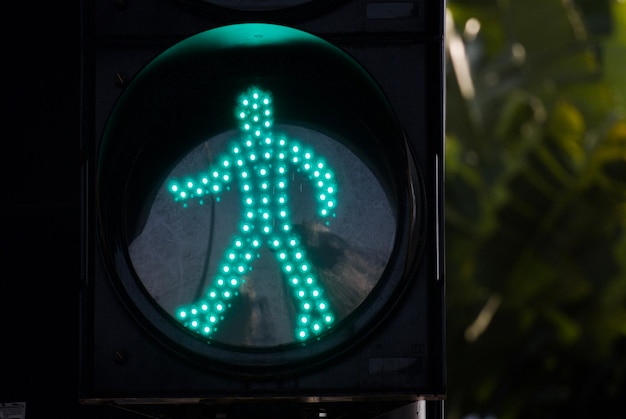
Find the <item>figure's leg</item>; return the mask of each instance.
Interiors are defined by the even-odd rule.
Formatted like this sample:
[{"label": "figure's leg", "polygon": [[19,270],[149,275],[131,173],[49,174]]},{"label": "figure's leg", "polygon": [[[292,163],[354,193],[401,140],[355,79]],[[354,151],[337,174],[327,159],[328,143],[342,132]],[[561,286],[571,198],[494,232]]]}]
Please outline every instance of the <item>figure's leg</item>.
[{"label": "figure's leg", "polygon": [[257,252],[258,241],[248,240],[236,235],[219,264],[218,270],[211,284],[205,293],[204,297],[190,305],[179,308],[176,312],[176,318],[186,327],[200,334],[208,337],[217,331],[220,323],[224,319],[225,313],[231,305],[231,300],[238,295],[246,274],[250,269]]},{"label": "figure's leg", "polygon": [[324,291],[317,277],[314,266],[309,262],[304,248],[296,236],[284,236],[270,241],[270,246],[276,250],[276,258],[287,281],[290,286],[295,301],[296,311],[296,322],[295,339],[302,341],[319,334],[330,327],[334,321],[334,317],[328,301],[324,295]]}]

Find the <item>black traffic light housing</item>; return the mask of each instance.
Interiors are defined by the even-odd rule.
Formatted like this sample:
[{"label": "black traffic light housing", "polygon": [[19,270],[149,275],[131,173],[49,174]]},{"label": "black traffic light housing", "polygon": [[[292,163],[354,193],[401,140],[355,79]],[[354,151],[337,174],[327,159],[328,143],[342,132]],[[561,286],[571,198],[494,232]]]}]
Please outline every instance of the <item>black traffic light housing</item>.
[{"label": "black traffic light housing", "polygon": [[[84,285],[81,297],[81,401],[86,404],[106,403],[231,402],[245,400],[284,400],[323,403],[346,401],[404,404],[423,398],[440,399],[445,393],[443,227],[443,2],[308,1],[289,8],[280,5],[258,10],[251,1],[233,10],[216,1],[159,1],[139,5],[135,2],[85,2],[83,13],[83,148],[88,160],[84,168]],[[330,138],[361,162],[353,167],[372,174],[383,194],[361,187],[339,157],[334,160],[337,176],[360,200],[353,206],[366,215],[354,222],[346,213],[336,220],[353,241],[358,241],[355,231],[364,224],[392,226],[387,238],[365,227],[368,243],[392,241],[384,266],[367,292],[325,331],[314,339],[264,342],[250,338],[239,326],[250,327],[253,309],[237,327],[239,334],[204,337],[184,327],[150,286],[155,271],[143,271],[131,248],[144,231],[173,170],[200,145],[215,146],[220,135],[233,135],[235,100],[250,85],[270,92],[277,124],[305,129],[296,133],[311,137],[332,163],[331,151],[319,137]],[[319,282],[332,285],[331,275],[322,273],[343,237],[331,225],[323,233],[336,246],[313,245],[302,230],[298,235],[320,274]],[[393,216],[376,220],[375,200],[386,201]],[[325,291],[338,309],[343,301],[331,289]],[[154,253],[154,240],[142,245]],[[153,253],[152,259],[165,258],[164,254]],[[209,230],[219,243],[218,230]]]}]

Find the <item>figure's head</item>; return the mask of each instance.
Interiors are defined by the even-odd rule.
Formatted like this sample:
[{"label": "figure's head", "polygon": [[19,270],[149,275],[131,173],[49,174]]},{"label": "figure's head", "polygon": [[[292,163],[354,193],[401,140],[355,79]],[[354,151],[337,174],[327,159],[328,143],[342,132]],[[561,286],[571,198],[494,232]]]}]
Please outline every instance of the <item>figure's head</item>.
[{"label": "figure's head", "polygon": [[242,132],[246,132],[252,137],[262,141],[269,135],[273,122],[273,111],[271,94],[254,86],[252,86],[239,96],[237,101],[236,112],[236,117]]}]

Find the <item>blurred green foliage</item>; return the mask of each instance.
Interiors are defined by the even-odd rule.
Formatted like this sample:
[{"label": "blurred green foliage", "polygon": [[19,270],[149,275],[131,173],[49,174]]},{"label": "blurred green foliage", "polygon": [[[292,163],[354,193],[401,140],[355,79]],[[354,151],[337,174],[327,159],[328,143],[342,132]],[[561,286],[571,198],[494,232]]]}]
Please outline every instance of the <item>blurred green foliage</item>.
[{"label": "blurred green foliage", "polygon": [[469,416],[507,418],[626,418],[626,193],[626,123],[623,104],[626,91],[626,2],[615,0],[574,1],[560,0],[448,0],[447,64],[446,200],[448,385],[447,418],[454,419]]}]

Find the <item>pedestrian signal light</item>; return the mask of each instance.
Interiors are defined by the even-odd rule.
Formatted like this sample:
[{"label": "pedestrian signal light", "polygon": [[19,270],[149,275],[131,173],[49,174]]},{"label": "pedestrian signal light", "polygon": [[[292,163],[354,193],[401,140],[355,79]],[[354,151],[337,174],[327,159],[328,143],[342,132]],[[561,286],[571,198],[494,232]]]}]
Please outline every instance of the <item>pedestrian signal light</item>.
[{"label": "pedestrian signal light", "polygon": [[[269,23],[236,23],[203,31],[174,44],[154,56],[133,77],[106,116],[95,159],[93,212],[96,216],[86,230],[93,244],[93,272],[84,296],[83,371],[83,400],[194,400],[205,399],[341,397],[386,397],[404,401],[441,394],[441,318],[431,316],[442,311],[438,230],[438,140],[411,139],[379,82],[352,56],[327,40],[298,29]],[[427,118],[418,114],[413,132],[441,134],[439,124],[427,131]],[[426,98],[426,82],[417,89]],[[415,48],[425,57],[428,49]]]}]

